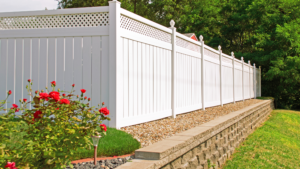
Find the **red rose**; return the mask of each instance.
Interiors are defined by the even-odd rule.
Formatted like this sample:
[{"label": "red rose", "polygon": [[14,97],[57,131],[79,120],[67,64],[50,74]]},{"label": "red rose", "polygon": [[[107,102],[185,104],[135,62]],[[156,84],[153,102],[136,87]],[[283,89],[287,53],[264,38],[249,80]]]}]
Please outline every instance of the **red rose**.
[{"label": "red rose", "polygon": [[8,95],[11,95],[12,93],[10,89],[8,92]]},{"label": "red rose", "polygon": [[23,102],[26,102],[28,100],[25,98],[24,97]]},{"label": "red rose", "polygon": [[7,164],[4,168],[14,169],[18,169],[15,167],[15,162],[7,162]]},{"label": "red rose", "polygon": [[81,92],[84,93],[87,91],[85,89],[81,89]]},{"label": "red rose", "polygon": [[51,84],[51,85],[56,86],[56,81],[52,81]]},{"label": "red rose", "polygon": [[61,99],[60,102],[60,104],[70,104],[70,101],[67,99]]},{"label": "red rose", "polygon": [[53,91],[49,93],[49,94],[51,98],[51,95],[55,94],[60,95],[60,93],[56,91]]},{"label": "red rose", "polygon": [[39,94],[40,98],[41,99],[45,99],[47,102],[49,99],[49,94],[47,93],[41,93]]},{"label": "red rose", "polygon": [[99,109],[99,112],[104,114],[105,115],[109,115],[109,111],[106,107],[102,107],[104,108]]},{"label": "red rose", "polygon": [[28,79],[29,84],[31,81],[31,79]]},{"label": "red rose", "polygon": [[34,115],[34,119],[38,119],[42,117],[41,114],[42,116],[42,112],[39,110],[35,112]]},{"label": "red rose", "polygon": [[88,98],[88,102],[89,101],[92,99]]},{"label": "red rose", "polygon": [[13,108],[18,108],[18,105],[14,104],[12,104]]},{"label": "red rose", "polygon": [[100,124],[100,128],[106,132],[107,130],[107,128],[105,124]]},{"label": "red rose", "polygon": [[37,92],[39,91],[35,91],[35,94],[39,93]]},{"label": "red rose", "polygon": [[55,101],[59,101],[60,97],[60,93],[56,91],[53,91],[49,93],[50,98],[54,99]]},{"label": "red rose", "polygon": [[63,97],[67,96],[65,95],[67,94],[62,94]]},{"label": "red rose", "polygon": [[85,95],[84,99],[86,100],[87,98]]},{"label": "red rose", "polygon": [[102,106],[103,105],[106,103],[102,102]]},{"label": "red rose", "polygon": [[72,87],[75,87],[75,84],[72,84]]}]

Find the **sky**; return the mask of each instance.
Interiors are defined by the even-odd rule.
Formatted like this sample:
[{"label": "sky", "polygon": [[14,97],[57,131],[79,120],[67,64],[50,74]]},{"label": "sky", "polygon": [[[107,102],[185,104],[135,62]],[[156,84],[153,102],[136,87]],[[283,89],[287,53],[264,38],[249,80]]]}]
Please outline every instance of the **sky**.
[{"label": "sky", "polygon": [[32,11],[41,10],[45,10],[45,8],[46,6],[48,10],[52,10],[57,8],[58,1],[56,0],[0,0],[0,13],[4,12],[8,12],[25,11]]}]

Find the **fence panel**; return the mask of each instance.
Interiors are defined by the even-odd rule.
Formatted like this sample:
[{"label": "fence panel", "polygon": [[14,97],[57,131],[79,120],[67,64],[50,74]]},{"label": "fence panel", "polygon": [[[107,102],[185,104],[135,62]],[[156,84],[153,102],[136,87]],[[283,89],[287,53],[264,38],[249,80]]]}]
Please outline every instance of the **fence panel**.
[{"label": "fence panel", "polygon": [[175,102],[175,110],[176,114],[185,113],[189,111],[191,111],[202,108],[201,99],[201,58],[177,52],[176,58],[176,65],[175,67],[179,68],[176,72],[175,82],[177,87],[175,92],[177,93],[176,99]]},{"label": "fence panel", "polygon": [[250,98],[254,98],[254,75],[253,68],[251,65],[250,70],[250,82],[249,80],[250,84]]},{"label": "fence panel", "polygon": [[222,68],[223,74],[222,78],[222,82],[223,88],[222,87],[223,104],[224,104],[228,103],[233,102],[233,78],[232,67],[226,66],[223,65]]},{"label": "fence panel", "polygon": [[157,46],[146,44],[145,42],[141,42],[126,38],[122,38],[122,42],[123,66],[123,102],[124,108],[122,114],[121,126],[123,126],[135,124],[149,121],[149,119],[154,119],[166,117],[171,115],[171,51]]},{"label": "fence panel", "polygon": [[[9,99],[8,108],[13,103],[18,103],[18,99],[29,98],[25,89],[28,79],[32,79],[33,83],[32,90],[41,90],[50,85],[50,81],[57,81],[57,88],[70,91],[74,82],[76,94],[80,94],[80,89],[87,89],[86,96],[91,98],[92,107],[104,101],[106,106],[110,106],[112,121],[109,126],[118,128],[159,119],[199,109],[242,100],[252,98],[260,95],[261,88],[260,70],[248,64],[220,52],[204,44],[203,37],[199,43],[177,32],[174,27],[169,28],[165,27],[120,8],[119,3],[110,3],[111,7],[103,7],[61,10],[30,12],[2,13],[0,17],[4,22],[0,23],[0,79],[6,79],[0,81],[0,96],[4,97],[9,89],[14,92]],[[64,21],[59,25],[42,22],[50,16]],[[91,20],[85,20],[83,24],[78,24],[76,19],[87,16],[92,16]],[[20,25],[18,21],[25,18],[30,18],[38,25],[33,25],[26,21]],[[67,22],[65,18],[71,18]],[[172,99],[174,95],[174,106]]]},{"label": "fence panel", "polygon": [[249,66],[245,65],[244,66],[244,77],[243,75],[244,79],[243,78],[244,82],[244,99],[249,99],[250,97],[250,85],[249,78],[250,80],[249,73]]}]

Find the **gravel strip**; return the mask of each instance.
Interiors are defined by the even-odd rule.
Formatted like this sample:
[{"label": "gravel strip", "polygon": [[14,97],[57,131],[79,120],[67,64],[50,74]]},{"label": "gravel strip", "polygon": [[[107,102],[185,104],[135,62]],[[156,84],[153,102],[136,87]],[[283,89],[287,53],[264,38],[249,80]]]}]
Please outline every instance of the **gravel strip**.
[{"label": "gravel strip", "polygon": [[[112,159],[102,160],[97,161],[97,165],[94,165],[94,162],[87,162],[83,163],[73,164],[74,168],[73,169],[112,169],[116,168],[121,165],[131,160],[132,159],[131,156],[128,156],[128,157]],[[65,169],[71,169],[69,166]]]},{"label": "gravel strip", "polygon": [[259,102],[263,100],[252,99],[238,102],[234,103],[236,104],[231,103],[220,106],[213,107],[207,108],[204,112],[203,110],[199,110],[183,114],[177,115],[175,119],[171,117],[166,118],[153,121],[132,126],[124,127],[120,129],[130,134],[135,138],[141,143],[141,147],[145,147],[154,143],[172,136],[176,134],[200,125],[216,118],[238,110]]}]

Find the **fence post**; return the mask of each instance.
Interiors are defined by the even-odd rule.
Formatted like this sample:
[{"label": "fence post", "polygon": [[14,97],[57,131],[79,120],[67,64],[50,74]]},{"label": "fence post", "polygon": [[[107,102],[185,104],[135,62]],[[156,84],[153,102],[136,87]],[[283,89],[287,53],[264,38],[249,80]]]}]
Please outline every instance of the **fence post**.
[{"label": "fence post", "polygon": [[232,60],[232,64],[233,78],[233,103],[235,103],[235,74],[234,71],[235,73],[235,69],[234,60],[235,62],[234,52],[231,52]]},{"label": "fence post", "polygon": [[244,90],[245,86],[244,88],[244,59],[245,58],[241,57],[242,65],[242,87],[243,99],[244,102],[244,92],[245,94]]},{"label": "fence post", "polygon": [[251,80],[251,75],[250,71],[251,69],[251,65],[250,60],[248,60],[249,68],[249,88],[248,86],[249,99],[251,99],[251,88],[250,90],[251,85],[251,81],[250,78]]},{"label": "fence post", "polygon": [[109,71],[108,69],[109,75],[109,108],[111,113],[110,115],[111,121],[109,122],[109,126],[115,128],[120,129],[118,116],[122,115],[120,114],[123,108],[123,104],[122,100],[123,96],[122,87],[123,86],[122,82],[123,82],[122,78],[123,78],[121,73],[123,68],[122,63],[121,51],[119,48],[121,45],[120,28],[119,30],[120,24],[120,5],[121,3],[116,0],[112,0],[114,1],[109,1]]},{"label": "fence post", "polygon": [[253,65],[253,70],[254,80],[253,84],[254,82],[254,99],[256,99],[256,89],[257,91],[256,86],[256,82],[257,84],[256,77],[256,71],[255,62]]},{"label": "fence post", "polygon": [[261,66],[259,66],[259,97],[261,97]]},{"label": "fence post", "polygon": [[219,71],[220,75],[220,105],[223,106],[223,95],[222,91],[223,87],[222,82],[222,71],[223,73],[222,68],[222,52],[220,44],[218,47],[219,52],[220,70],[219,68],[220,73]]},{"label": "fence post", "polygon": [[202,98],[201,96],[202,102],[202,110],[205,110],[205,85],[204,80],[205,82],[205,77],[203,76],[205,76],[204,72],[205,68],[204,51],[205,50],[204,48],[204,44],[203,37],[201,34],[199,38],[200,39],[201,45],[201,92]]},{"label": "fence post", "polygon": [[170,23],[172,31],[172,62],[172,93],[171,97],[172,113],[172,117],[175,118],[176,118],[175,105],[175,100],[177,95],[176,94],[176,73],[175,75],[176,69],[176,28],[174,27],[175,23],[174,20],[171,20]]}]

